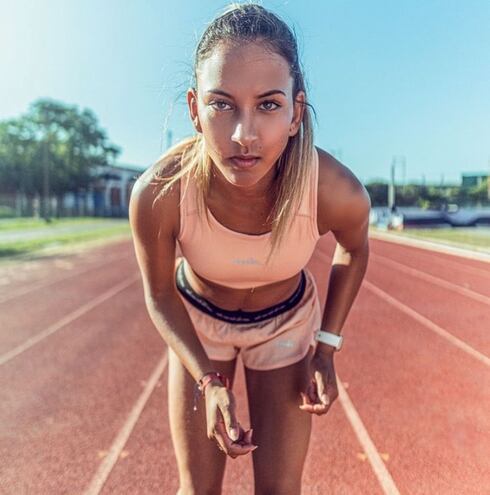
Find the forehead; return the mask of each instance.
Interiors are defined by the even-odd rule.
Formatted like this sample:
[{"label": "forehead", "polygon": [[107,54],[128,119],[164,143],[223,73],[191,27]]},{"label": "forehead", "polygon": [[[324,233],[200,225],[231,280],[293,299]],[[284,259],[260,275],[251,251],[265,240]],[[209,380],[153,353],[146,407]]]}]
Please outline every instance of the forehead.
[{"label": "forehead", "polygon": [[240,94],[245,91],[259,93],[272,88],[282,89],[286,92],[292,90],[292,79],[288,63],[285,58],[260,44],[252,42],[243,44],[225,43],[218,44],[207,59],[202,61],[197,70],[198,86],[203,93],[210,89],[217,88]]}]

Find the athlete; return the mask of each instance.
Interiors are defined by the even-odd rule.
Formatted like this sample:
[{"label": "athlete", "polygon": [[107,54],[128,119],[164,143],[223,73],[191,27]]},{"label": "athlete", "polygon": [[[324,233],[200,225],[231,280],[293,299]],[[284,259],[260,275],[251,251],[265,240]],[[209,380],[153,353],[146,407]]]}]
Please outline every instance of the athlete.
[{"label": "athlete", "polygon": [[[168,346],[168,400],[170,428],[179,474],[179,494],[221,494],[226,459],[252,453],[255,494],[296,495],[301,492],[301,480],[311,432],[312,415],[325,415],[338,395],[333,355],[342,345],[341,330],[364,277],[369,256],[368,229],[370,202],[366,189],[348,168],[313,143],[313,130],[309,104],[294,33],[277,15],[256,4],[232,4],[208,25],[197,46],[192,84],[187,93],[188,110],[196,133],[167,150],[136,182],[130,201],[130,218],[136,255],[142,275],[146,304],[152,321]],[[307,266],[319,238],[331,231],[337,242],[329,279],[328,294],[323,315],[314,278]],[[232,390],[238,353],[244,365],[251,428],[246,430],[238,421],[236,401]]]}]

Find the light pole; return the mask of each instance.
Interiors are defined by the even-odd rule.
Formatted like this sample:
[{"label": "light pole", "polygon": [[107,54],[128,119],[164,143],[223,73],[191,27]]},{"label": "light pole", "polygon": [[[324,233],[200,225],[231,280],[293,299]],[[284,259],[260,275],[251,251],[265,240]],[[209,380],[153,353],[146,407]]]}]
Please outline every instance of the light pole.
[{"label": "light pole", "polygon": [[43,216],[44,220],[48,223],[50,222],[50,202],[49,198],[50,194],[49,168],[49,134],[47,134],[46,139],[44,143],[44,149],[43,172]]},{"label": "light pole", "polygon": [[405,181],[406,167],[406,161],[405,156],[394,156],[393,157],[390,169],[390,181],[388,191],[388,207],[391,211],[396,204],[395,183],[395,168],[399,163],[402,167],[402,172],[403,176],[402,185]]}]

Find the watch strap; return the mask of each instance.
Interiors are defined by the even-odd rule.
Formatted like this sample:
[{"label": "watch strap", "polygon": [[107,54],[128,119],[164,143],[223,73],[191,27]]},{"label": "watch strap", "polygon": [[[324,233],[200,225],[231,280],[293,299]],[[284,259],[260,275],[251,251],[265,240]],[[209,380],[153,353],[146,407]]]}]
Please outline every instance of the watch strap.
[{"label": "watch strap", "polygon": [[319,329],[315,334],[315,340],[329,345],[335,347],[336,350],[340,350],[343,340],[343,336],[335,334],[331,332],[324,331]]}]

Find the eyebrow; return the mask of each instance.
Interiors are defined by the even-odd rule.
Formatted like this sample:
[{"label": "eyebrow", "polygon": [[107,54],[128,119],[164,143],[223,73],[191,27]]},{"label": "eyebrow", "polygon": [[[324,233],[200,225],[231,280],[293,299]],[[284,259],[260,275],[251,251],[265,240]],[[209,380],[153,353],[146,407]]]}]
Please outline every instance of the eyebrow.
[{"label": "eyebrow", "polygon": [[[257,96],[257,98],[260,98],[268,96],[279,93],[285,96],[287,96],[285,92],[281,90],[277,89],[273,89],[268,91]],[[208,93],[212,93],[222,95],[231,98],[233,98],[233,96],[220,89],[212,89],[205,92]]]}]

